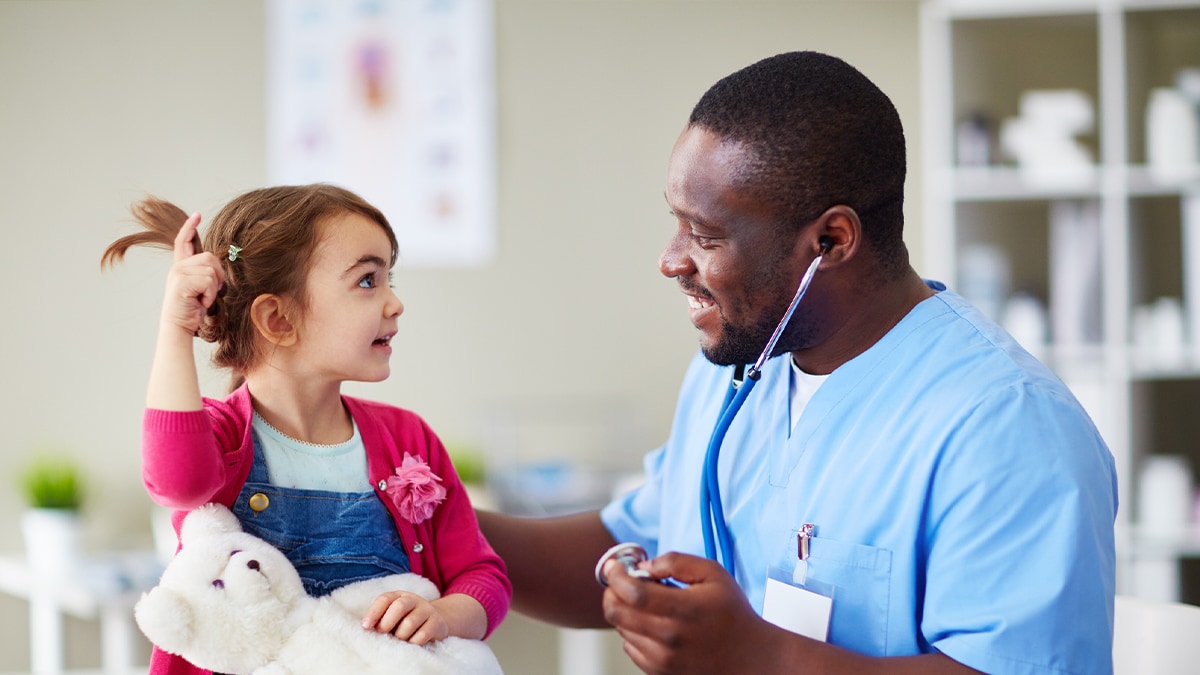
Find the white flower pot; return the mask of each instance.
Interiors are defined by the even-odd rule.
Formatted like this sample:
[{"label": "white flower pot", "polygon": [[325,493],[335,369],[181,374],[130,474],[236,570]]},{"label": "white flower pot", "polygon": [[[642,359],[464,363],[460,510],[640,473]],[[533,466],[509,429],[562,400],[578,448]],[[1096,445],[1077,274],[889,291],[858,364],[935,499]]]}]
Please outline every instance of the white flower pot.
[{"label": "white flower pot", "polygon": [[26,510],[22,515],[21,523],[28,562],[34,575],[48,579],[59,579],[68,577],[77,571],[81,553],[81,523],[78,511],[67,509],[34,508]]}]

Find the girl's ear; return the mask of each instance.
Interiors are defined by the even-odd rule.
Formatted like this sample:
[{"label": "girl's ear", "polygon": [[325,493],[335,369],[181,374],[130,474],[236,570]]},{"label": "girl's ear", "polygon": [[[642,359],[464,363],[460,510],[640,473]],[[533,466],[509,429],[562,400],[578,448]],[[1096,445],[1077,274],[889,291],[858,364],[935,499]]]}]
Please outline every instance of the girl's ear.
[{"label": "girl's ear", "polygon": [[259,295],[253,302],[250,312],[251,319],[259,334],[270,343],[280,346],[289,346],[295,343],[297,339],[297,332],[287,313],[287,305],[282,298],[273,294]]}]

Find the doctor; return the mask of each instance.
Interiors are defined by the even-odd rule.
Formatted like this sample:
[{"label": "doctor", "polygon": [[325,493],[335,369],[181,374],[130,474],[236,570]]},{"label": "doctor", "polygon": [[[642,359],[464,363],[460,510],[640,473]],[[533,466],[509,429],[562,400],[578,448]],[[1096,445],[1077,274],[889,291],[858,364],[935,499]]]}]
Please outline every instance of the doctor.
[{"label": "doctor", "polygon": [[[1113,458],[1085,412],[1060,381],[962,298],[912,270],[901,234],[905,147],[900,120],[888,97],[855,69],[834,57],[802,51],[764,59],[717,82],[697,103],[669,159],[665,196],[677,224],[659,265],[683,293],[702,348],[685,375],[669,440],[645,459],[646,484],[600,511],[549,519],[517,519],[481,512],[482,530],[509,566],[516,610],[562,626],[616,626],[634,663],[648,673],[1111,673],[1116,487]],[[723,442],[716,476],[731,543],[731,561],[705,558],[700,489],[705,450],[736,364],[753,363],[784,314],[807,267],[823,252],[812,283]],[[595,561],[615,542],[636,542],[653,556],[643,569],[687,584],[684,589],[631,577],[616,562],[606,565],[607,589],[592,580]]]}]

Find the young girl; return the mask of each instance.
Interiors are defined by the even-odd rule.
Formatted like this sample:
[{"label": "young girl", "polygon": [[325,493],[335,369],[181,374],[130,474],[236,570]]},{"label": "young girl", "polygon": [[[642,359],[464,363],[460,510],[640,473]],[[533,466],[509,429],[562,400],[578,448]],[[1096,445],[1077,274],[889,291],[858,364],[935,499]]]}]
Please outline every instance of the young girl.
[{"label": "young girl", "polygon": [[[104,251],[102,266],[120,260],[130,246],[146,244],[174,250],[174,262],[168,275],[143,424],[143,479],[154,501],[173,508],[176,530],[187,511],[213,501],[229,506],[247,530],[281,549],[298,570],[310,595],[323,595],[353,581],[411,571],[431,579],[444,594],[432,603],[400,590],[380,596],[363,617],[363,629],[385,632],[420,645],[452,635],[482,640],[507,613],[512,591],[502,562],[479,532],[472,508],[441,442],[418,416],[403,409],[341,395],[343,381],[380,381],[389,376],[391,344],[403,306],[388,284],[398,245],[384,215],[356,195],[328,184],[257,189],[233,200],[214,219],[201,245],[197,232],[200,214],[188,216],[174,205],[151,197],[133,207],[135,216],[146,231],[121,238]],[[237,388],[223,400],[201,398],[193,349],[194,336],[216,343],[213,362],[232,371]],[[152,657],[151,674],[204,672],[156,650]]]}]

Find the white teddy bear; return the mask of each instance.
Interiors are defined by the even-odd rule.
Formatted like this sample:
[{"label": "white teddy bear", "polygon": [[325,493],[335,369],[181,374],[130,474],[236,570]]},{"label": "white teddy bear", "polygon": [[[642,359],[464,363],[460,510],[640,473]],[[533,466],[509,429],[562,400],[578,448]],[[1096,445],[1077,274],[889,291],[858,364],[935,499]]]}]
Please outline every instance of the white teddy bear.
[{"label": "white teddy bear", "polygon": [[243,531],[236,517],[226,507],[211,503],[188,514],[181,527],[181,549],[162,574],[159,584],[143,596],[135,606],[135,619],[142,632],[162,650],[182,656],[198,667],[236,675],[323,675],[340,672],[368,675],[424,674],[501,674],[501,669],[492,651],[481,641],[450,637],[423,647],[362,628],[360,620],[374,599],[387,590],[408,590],[431,600],[439,596],[433,583],[412,573],[353,583],[316,599],[305,594],[299,575],[284,555],[270,544]]}]

